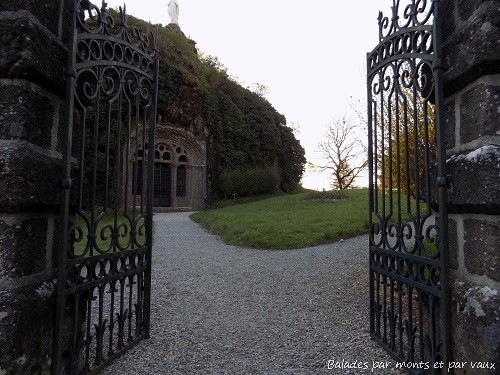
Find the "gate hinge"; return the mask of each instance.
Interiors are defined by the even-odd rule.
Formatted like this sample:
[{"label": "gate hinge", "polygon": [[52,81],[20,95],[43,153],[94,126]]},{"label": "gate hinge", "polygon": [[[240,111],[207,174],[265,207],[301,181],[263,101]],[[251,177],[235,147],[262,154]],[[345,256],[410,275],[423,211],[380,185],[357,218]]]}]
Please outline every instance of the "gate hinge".
[{"label": "gate hinge", "polygon": [[445,60],[446,59],[440,58],[436,58],[434,61],[432,66],[433,70],[434,71],[438,69],[448,70],[449,68],[449,66]]},{"label": "gate hinge", "polygon": [[441,176],[437,178],[437,183],[439,188],[444,187],[448,189],[450,189],[452,185],[451,182],[451,177],[449,176]]},{"label": "gate hinge", "polygon": [[66,190],[68,190],[72,188],[73,179],[61,179],[60,185],[61,189]]},{"label": "gate hinge", "polygon": [[68,77],[77,78],[77,72],[75,68],[73,67],[69,68],[64,68],[64,74],[66,78]]}]

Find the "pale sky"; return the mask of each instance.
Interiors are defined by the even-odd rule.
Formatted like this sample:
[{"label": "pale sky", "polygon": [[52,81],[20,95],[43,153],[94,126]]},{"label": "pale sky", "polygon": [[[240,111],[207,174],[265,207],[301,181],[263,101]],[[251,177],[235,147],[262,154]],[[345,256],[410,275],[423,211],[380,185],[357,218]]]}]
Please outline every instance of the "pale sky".
[{"label": "pale sky", "polygon": [[[216,56],[228,69],[228,73],[245,86],[250,86],[256,82],[267,85],[269,91],[266,97],[275,108],[287,118],[288,126],[295,122],[301,126],[297,136],[306,151],[306,157],[309,162],[321,164],[320,156],[316,147],[332,118],[344,116],[360,121],[351,106],[356,106],[359,111],[365,112],[366,92],[365,64],[366,54],[378,44],[378,30],[377,17],[380,9],[388,16],[392,0],[337,1],[333,0],[280,0],[258,1],[222,0],[217,1],[179,0],[179,25],[185,34],[196,42],[199,50],[208,55]],[[164,25],[170,22],[167,12],[167,0],[127,0],[127,13],[148,21]],[[302,182],[305,187],[319,189],[330,189],[331,180],[327,172],[321,174],[306,171]],[[108,6],[113,8],[124,4],[118,0],[108,0]],[[365,184],[361,178],[357,185]],[[365,132],[359,137],[367,137]]]}]

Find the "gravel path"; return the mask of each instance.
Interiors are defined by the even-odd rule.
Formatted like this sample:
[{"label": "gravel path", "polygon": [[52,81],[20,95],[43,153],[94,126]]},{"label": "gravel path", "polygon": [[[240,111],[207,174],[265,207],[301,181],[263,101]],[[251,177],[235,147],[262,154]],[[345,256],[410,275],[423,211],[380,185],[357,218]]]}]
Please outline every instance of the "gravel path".
[{"label": "gravel path", "polygon": [[[124,374],[381,374],[400,373],[393,369],[394,363],[368,336],[368,303],[367,238],[363,236],[332,244],[296,250],[276,251],[258,250],[225,245],[218,237],[211,235],[189,219],[189,213],[155,214],[155,242],[153,252],[152,301],[152,326],[151,339],[145,340],[102,372],[109,375]],[[328,369],[328,360],[355,362],[362,366],[367,365],[369,369]],[[374,360],[391,362],[389,369],[371,371]]]}]

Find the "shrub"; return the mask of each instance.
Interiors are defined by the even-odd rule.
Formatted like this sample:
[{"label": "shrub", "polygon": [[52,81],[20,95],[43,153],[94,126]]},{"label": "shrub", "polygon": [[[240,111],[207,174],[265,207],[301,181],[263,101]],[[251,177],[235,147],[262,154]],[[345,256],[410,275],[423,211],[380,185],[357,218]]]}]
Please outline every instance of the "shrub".
[{"label": "shrub", "polygon": [[239,196],[246,196],[259,194],[272,193],[277,190],[278,180],[277,173],[270,168],[262,167],[260,168],[230,169],[230,168],[223,170],[220,176],[219,185],[221,195],[228,196],[235,194]]}]

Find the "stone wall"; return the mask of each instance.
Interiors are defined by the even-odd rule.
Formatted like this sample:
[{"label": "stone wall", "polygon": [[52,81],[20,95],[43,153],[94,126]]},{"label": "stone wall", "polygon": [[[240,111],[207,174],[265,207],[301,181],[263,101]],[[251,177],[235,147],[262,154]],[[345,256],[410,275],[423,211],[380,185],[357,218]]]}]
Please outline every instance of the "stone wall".
[{"label": "stone wall", "polygon": [[[496,362],[497,370],[500,365],[500,267],[500,37],[500,2],[496,0],[441,0],[443,19],[443,52],[449,67],[445,75],[445,81],[448,170],[452,184],[450,191],[450,238],[452,299],[451,304],[454,361],[483,361]],[[473,373],[471,368],[466,368],[459,373]]]},{"label": "stone wall", "polygon": [[55,295],[55,256],[58,203],[58,181],[61,169],[60,136],[61,120],[64,110],[64,85],[63,71],[66,61],[67,26],[62,22],[69,17],[69,2],[65,0],[1,0],[0,5],[0,277],[0,374],[35,374],[48,373],[50,369]]}]

